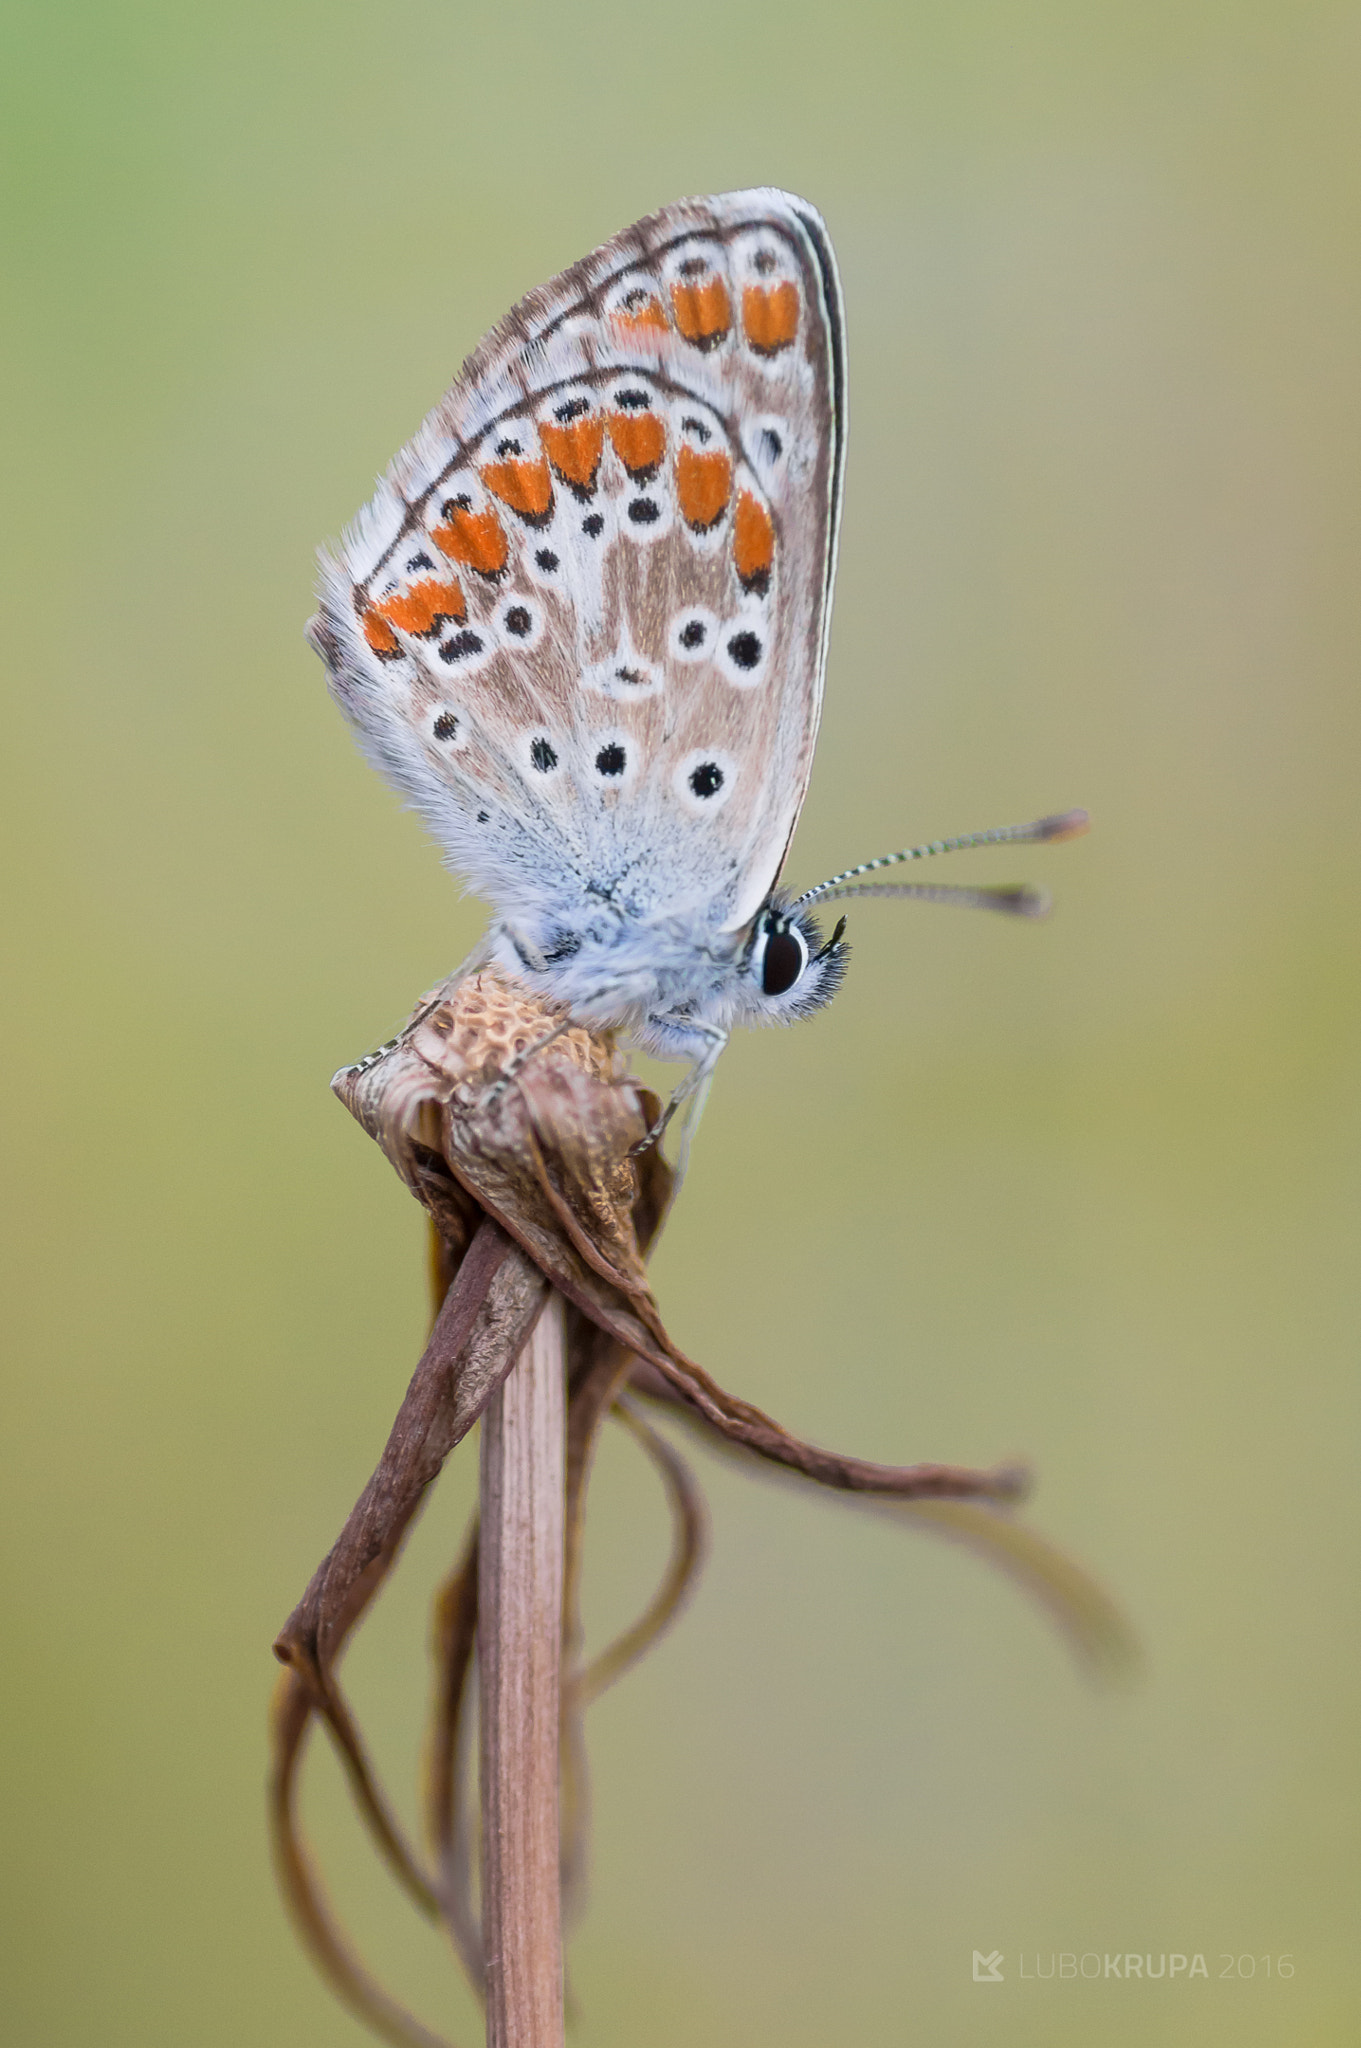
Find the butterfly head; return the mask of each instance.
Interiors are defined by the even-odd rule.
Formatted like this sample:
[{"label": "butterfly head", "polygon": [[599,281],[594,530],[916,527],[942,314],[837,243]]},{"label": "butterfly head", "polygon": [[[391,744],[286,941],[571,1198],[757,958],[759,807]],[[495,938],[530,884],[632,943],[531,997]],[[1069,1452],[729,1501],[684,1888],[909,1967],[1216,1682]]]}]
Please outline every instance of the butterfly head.
[{"label": "butterfly head", "polygon": [[743,964],[743,1022],[790,1023],[827,1004],[843,980],[850,948],[844,942],[845,918],[839,919],[830,939],[824,941],[816,919],[807,909],[797,909],[776,897],[757,916]]}]

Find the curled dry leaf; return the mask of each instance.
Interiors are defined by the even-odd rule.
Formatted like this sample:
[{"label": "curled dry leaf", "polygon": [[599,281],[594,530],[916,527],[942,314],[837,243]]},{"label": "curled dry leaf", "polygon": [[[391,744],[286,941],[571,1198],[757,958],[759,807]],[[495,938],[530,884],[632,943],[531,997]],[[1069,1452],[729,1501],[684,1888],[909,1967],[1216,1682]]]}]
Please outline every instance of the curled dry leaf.
[{"label": "curled dry leaf", "polygon": [[[646,1133],[654,1099],[618,1070],[613,1047],[577,1028],[555,1032],[552,1013],[487,969],[463,979],[425,1007],[388,1059],[334,1085],[443,1229],[446,1216],[466,1234],[469,1201],[501,1223],[558,1290],[615,1343],[662,1374],[719,1434],[835,1488],[896,1497],[1015,1497],[1025,1482],[1011,1466],[987,1473],[942,1465],[884,1466],[812,1446],[720,1386],[669,1339],[646,1276],[635,1209],[659,1213],[666,1201],[658,1182],[668,1172],[655,1149],[634,1160],[630,1151]],[[524,1060],[508,1086],[495,1083],[510,1057]],[[458,1193],[439,1187],[442,1167],[454,1177]]]}]

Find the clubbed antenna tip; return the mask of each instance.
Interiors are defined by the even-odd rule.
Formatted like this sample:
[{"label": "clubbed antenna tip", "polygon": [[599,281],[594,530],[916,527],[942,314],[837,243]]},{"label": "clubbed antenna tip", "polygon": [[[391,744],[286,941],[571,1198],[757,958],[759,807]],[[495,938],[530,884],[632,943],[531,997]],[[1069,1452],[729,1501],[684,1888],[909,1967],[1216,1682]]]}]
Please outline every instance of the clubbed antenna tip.
[{"label": "clubbed antenna tip", "polygon": [[1043,841],[1061,841],[1084,835],[1090,828],[1090,815],[1085,809],[1077,808],[1061,814],[1056,814],[1038,821],[1035,830],[1035,839]]}]

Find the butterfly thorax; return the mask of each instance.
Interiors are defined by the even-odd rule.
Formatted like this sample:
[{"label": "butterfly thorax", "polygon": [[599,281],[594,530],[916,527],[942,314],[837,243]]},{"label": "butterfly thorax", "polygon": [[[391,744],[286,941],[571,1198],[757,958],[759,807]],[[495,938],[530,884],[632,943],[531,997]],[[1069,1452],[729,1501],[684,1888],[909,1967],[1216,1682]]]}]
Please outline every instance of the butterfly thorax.
[{"label": "butterfly thorax", "polygon": [[744,963],[753,946],[751,930],[736,934],[716,931],[713,920],[701,914],[641,921],[605,904],[582,922],[497,920],[489,935],[490,954],[497,964],[584,1024],[621,1031],[661,1057],[700,1058],[715,1031],[726,1033],[744,1009]]}]

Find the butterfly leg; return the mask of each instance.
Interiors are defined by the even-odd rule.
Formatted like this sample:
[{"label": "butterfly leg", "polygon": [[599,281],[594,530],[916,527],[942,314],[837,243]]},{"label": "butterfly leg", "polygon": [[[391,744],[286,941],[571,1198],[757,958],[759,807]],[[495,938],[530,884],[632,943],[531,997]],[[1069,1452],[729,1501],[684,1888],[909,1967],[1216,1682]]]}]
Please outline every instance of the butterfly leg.
[{"label": "butterfly leg", "polygon": [[359,1076],[378,1064],[404,1043],[420,1023],[438,1007],[443,999],[442,994],[422,1007],[398,1035],[364,1055],[357,1061],[339,1070],[341,1074]]},{"label": "butterfly leg", "polygon": [[[717,1061],[728,1043],[730,1033],[723,1027],[686,1018],[685,1029],[707,1041],[704,1049],[674,1092],[665,1109],[648,1132],[632,1149],[632,1154],[637,1155],[660,1141],[677,1111],[688,1104],[692,1105],[687,1115],[683,1154],[688,1155],[689,1141],[702,1110]],[[668,1026],[674,1021],[667,1017],[648,1020]],[[683,1156],[680,1171],[685,1166]]]},{"label": "butterfly leg", "polygon": [[491,1108],[500,1100],[516,1076],[530,1059],[551,1045],[573,1026],[573,1018],[566,1014],[547,1034],[510,1056],[497,1079],[489,1085],[482,1099],[482,1108]]}]

